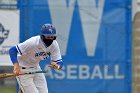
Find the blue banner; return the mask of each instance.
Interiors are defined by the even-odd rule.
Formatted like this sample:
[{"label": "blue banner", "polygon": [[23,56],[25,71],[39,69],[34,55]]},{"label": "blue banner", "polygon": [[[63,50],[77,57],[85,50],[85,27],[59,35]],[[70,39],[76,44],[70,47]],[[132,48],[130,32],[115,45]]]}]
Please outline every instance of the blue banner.
[{"label": "blue banner", "polygon": [[59,44],[61,51],[63,59],[64,64],[64,68],[62,70],[56,71],[47,67],[49,60],[41,62],[40,64],[42,68],[49,72],[45,74],[48,83],[49,93],[131,93],[131,47],[131,37],[132,33],[131,26],[131,0],[29,0],[28,2],[24,1],[19,1],[19,7],[21,11],[20,16],[21,14],[21,31],[20,42],[22,42],[28,38],[32,36],[40,34],[40,29],[42,24],[47,23],[52,23],[56,27],[57,31],[57,40]]}]

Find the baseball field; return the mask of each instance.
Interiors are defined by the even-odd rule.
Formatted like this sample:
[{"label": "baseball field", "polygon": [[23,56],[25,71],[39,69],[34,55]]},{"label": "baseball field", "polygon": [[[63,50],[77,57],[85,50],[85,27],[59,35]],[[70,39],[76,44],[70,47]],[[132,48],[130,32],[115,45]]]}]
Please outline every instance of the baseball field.
[{"label": "baseball field", "polygon": [[0,93],[16,93],[16,91],[15,87],[10,87],[12,86],[8,87],[10,86],[7,87],[3,86],[5,87],[1,86],[0,87]]}]

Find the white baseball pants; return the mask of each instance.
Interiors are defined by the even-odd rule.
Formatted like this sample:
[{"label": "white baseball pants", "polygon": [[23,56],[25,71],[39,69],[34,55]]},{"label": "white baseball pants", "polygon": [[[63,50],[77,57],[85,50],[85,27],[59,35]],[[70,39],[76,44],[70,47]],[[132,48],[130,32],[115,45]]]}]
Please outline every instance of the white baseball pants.
[{"label": "white baseball pants", "polygon": [[[24,75],[18,76],[16,78],[18,82],[19,86],[21,89],[23,93],[48,93],[48,89],[47,84],[45,77],[43,73],[37,73],[35,74]],[[38,68],[30,68],[22,69],[21,67],[21,72],[24,72],[22,73],[27,72],[40,71],[41,70],[40,67],[36,67]]]}]

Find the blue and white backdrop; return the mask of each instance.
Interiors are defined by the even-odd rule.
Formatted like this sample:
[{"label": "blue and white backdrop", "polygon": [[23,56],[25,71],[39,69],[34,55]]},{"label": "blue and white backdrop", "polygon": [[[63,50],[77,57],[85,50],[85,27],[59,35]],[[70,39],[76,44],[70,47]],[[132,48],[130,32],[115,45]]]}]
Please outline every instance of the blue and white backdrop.
[{"label": "blue and white backdrop", "polygon": [[20,42],[22,42],[31,36],[38,35],[40,32],[41,25],[45,23],[53,23],[57,30],[57,38],[61,51],[63,59],[64,65],[63,70],[55,71],[47,67],[46,65],[49,64],[49,60],[41,62],[41,67],[49,72],[45,74],[47,80],[50,93],[131,93],[131,47],[131,37],[132,33],[131,26],[131,0],[27,0],[23,1],[19,0],[18,4],[20,11]]}]

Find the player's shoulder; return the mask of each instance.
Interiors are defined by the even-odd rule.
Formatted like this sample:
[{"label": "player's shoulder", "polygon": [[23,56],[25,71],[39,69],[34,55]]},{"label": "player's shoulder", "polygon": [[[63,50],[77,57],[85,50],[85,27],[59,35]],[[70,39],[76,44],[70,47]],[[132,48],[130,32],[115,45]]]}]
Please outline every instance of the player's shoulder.
[{"label": "player's shoulder", "polygon": [[53,43],[53,45],[58,45],[58,44],[57,40],[54,40]]},{"label": "player's shoulder", "polygon": [[33,36],[31,37],[24,42],[27,42],[31,44],[33,44],[37,42],[38,40],[39,42],[40,36]]},{"label": "player's shoulder", "polygon": [[59,48],[58,42],[55,40],[54,40],[51,46],[54,48]]}]

